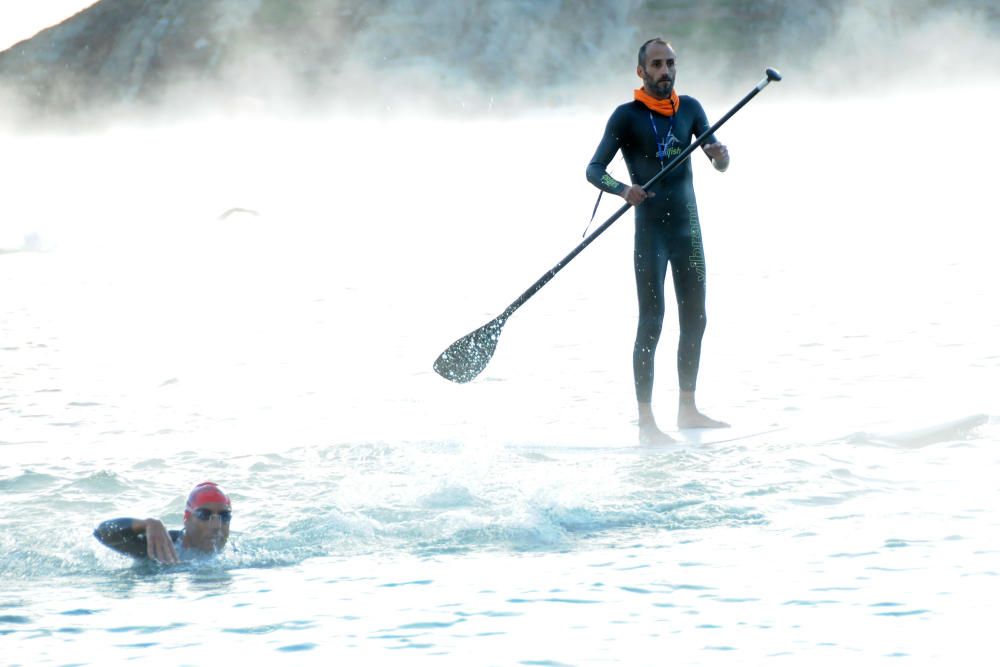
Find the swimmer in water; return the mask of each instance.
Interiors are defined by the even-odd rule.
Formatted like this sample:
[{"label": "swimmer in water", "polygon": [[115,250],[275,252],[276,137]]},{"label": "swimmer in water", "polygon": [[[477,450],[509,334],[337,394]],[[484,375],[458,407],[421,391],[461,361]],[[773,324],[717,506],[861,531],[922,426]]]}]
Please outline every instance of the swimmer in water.
[{"label": "swimmer in water", "polygon": [[164,564],[172,564],[180,562],[179,554],[214,554],[222,551],[228,539],[232,514],[230,499],[223,489],[213,482],[204,482],[193,488],[188,497],[185,509],[182,530],[167,530],[162,522],[155,518],[140,519],[130,518],[121,518],[104,521],[94,530],[94,535],[102,544],[123,554],[137,558],[148,558]]}]

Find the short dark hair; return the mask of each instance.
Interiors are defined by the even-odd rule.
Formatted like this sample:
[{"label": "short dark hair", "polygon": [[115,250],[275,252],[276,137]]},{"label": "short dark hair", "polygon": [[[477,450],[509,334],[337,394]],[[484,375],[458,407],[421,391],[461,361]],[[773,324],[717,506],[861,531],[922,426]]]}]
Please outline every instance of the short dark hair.
[{"label": "short dark hair", "polygon": [[662,37],[655,37],[648,40],[641,45],[638,52],[638,67],[645,69],[645,60],[647,48],[650,44],[659,44],[665,46],[670,46]]}]

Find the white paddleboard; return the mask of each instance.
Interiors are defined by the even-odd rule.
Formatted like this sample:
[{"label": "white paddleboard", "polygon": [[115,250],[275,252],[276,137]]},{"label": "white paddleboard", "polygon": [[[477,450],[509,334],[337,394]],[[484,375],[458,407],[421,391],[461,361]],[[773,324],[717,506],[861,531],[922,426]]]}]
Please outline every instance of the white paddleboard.
[{"label": "white paddleboard", "polygon": [[542,454],[571,453],[600,453],[615,451],[622,453],[695,449],[743,441],[764,440],[767,436],[785,430],[783,426],[757,424],[749,427],[733,427],[718,429],[677,429],[666,433],[675,441],[661,444],[640,444],[638,440],[638,428],[634,426],[615,430],[613,434],[603,437],[592,443],[580,444],[548,443],[510,443],[508,447],[523,453]]}]

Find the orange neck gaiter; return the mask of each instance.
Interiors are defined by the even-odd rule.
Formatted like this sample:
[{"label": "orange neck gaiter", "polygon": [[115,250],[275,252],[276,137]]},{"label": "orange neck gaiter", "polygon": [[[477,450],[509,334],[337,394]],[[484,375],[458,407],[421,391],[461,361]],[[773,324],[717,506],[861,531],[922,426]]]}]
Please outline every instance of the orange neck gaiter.
[{"label": "orange neck gaiter", "polygon": [[679,107],[680,103],[679,97],[675,90],[672,90],[671,95],[668,99],[658,99],[649,94],[644,88],[639,88],[634,91],[634,98],[646,106],[651,110],[668,117],[673,115]]}]

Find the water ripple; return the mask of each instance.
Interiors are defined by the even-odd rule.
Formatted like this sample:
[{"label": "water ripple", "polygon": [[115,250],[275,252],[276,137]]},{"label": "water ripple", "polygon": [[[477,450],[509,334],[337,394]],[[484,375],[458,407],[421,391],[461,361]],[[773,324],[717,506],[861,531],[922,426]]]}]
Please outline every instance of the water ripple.
[{"label": "water ripple", "polygon": [[36,492],[47,488],[59,481],[59,478],[47,474],[35,472],[28,470],[15,477],[0,480],[0,492],[9,493],[19,493]]}]

